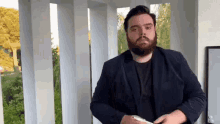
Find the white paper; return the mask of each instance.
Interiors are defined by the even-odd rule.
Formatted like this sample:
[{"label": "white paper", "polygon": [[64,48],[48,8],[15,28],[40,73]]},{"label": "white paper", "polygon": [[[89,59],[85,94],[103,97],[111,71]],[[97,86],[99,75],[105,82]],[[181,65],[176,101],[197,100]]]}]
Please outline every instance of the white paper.
[{"label": "white paper", "polygon": [[153,123],[148,121],[144,119],[139,116],[135,115],[132,115],[135,119],[139,121],[146,122],[148,124],[153,124]]}]

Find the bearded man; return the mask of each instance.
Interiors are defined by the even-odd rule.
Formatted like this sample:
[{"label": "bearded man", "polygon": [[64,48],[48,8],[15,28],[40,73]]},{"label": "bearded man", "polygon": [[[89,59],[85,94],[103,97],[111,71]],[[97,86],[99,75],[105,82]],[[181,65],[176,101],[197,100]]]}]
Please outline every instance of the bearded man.
[{"label": "bearded man", "polygon": [[[105,62],[103,66],[103,70],[94,93],[90,107],[93,115],[104,124],[147,124],[147,121],[156,123],[169,124],[194,124],[206,107],[207,99],[195,74],[193,73],[188,65],[186,60],[181,53],[173,50],[164,49],[157,46],[156,21],[155,15],[150,13],[149,8],[143,5],[139,5],[132,9],[130,11],[126,17],[124,23],[124,28],[126,33],[129,50],[112,59]],[[146,121],[145,122],[134,118],[134,116],[138,116]]]}]

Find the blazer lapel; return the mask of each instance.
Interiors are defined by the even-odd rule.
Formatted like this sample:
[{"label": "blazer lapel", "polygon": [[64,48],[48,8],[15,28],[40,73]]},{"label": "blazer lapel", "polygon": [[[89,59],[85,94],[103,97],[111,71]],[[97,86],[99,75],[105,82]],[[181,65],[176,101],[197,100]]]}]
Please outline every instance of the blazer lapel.
[{"label": "blazer lapel", "polygon": [[[170,74],[168,72],[170,71],[167,71],[167,67],[164,56],[161,53],[158,49],[158,46],[154,51],[152,59],[152,63],[153,83],[154,99],[155,104],[156,116],[159,117],[161,116],[161,109],[164,109],[160,107],[163,107],[161,103],[162,98],[162,94],[161,83],[163,83],[167,82],[167,80]],[[164,75],[167,74],[169,75]]]},{"label": "blazer lapel", "polygon": [[138,80],[139,82],[138,77],[138,75],[137,75],[134,63],[133,58],[131,54],[130,50],[129,50],[125,52],[124,67],[125,72],[126,76],[126,78],[131,88],[132,93],[134,97],[137,108],[138,113],[140,113],[139,103],[140,95],[140,86]]}]

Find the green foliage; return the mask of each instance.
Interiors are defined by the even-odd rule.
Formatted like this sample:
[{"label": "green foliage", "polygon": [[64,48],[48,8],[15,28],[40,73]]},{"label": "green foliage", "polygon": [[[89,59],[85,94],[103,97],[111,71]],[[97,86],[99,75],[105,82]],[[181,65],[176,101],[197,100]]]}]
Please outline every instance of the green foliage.
[{"label": "green foliage", "polygon": [[120,54],[126,51],[127,49],[128,51],[128,46],[126,37],[126,33],[123,28],[125,26],[122,25],[120,29],[118,31],[118,54]]},{"label": "green foliage", "polygon": [[53,70],[54,86],[54,94],[55,110],[55,123],[58,124],[62,124],[62,113],[61,98],[61,91],[60,76],[60,59],[59,61],[60,56],[59,56],[57,51],[58,49],[59,48],[53,49],[52,47],[52,53],[53,57],[52,55],[53,66]]},{"label": "green foliage", "polygon": [[126,32],[124,31],[123,20],[124,22],[124,17],[120,14],[118,14],[118,25],[121,24],[119,29],[118,32],[118,54],[120,54],[126,51],[128,48],[126,36]]},{"label": "green foliage", "polygon": [[162,48],[169,49],[170,47],[170,35],[171,19],[170,21],[171,17],[171,8],[170,4],[161,4],[158,10],[159,13],[158,18],[156,24],[157,22],[156,28],[158,37],[157,35],[157,42],[158,42],[157,46],[164,47]]},{"label": "green foliage", "polygon": [[54,97],[55,107],[55,123],[58,124],[62,124],[62,112],[61,99],[61,95],[60,91],[56,90],[55,90],[54,94],[55,98]]},{"label": "green foliage", "polygon": [[[24,104],[23,93],[22,74],[17,69],[17,67],[14,67],[15,71],[13,73],[9,72],[5,72],[4,75],[6,76],[2,76],[2,81],[1,79],[2,84],[3,102],[4,120],[5,124],[23,124],[25,123],[24,112]],[[57,49],[52,49],[53,53],[53,57],[54,79],[55,86],[54,91],[55,113],[55,120],[56,124],[62,124],[62,116],[61,97],[60,82],[60,78],[59,74],[60,74],[59,56],[57,53]]]},{"label": "green foliage", "polygon": [[19,71],[15,71],[14,74],[5,76],[2,77],[2,86],[3,98],[4,122],[7,124],[24,124],[24,111],[23,94],[22,79],[21,74]]},{"label": "green foliage", "polygon": [[53,55],[52,59],[53,63],[53,71],[54,69],[53,73],[54,77],[53,75],[54,80],[54,84],[55,90],[58,90],[59,92],[60,88],[60,65],[59,56],[57,52],[57,50],[58,48],[54,49],[52,49],[52,53]]}]

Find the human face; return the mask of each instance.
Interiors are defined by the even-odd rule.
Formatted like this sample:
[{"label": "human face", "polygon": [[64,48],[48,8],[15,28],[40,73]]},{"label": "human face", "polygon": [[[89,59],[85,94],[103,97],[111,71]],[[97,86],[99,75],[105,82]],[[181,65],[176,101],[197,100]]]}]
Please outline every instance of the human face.
[{"label": "human face", "polygon": [[156,46],[157,43],[156,28],[154,25],[153,20],[151,16],[147,14],[142,14],[131,17],[128,21],[128,28],[126,33],[128,44],[129,49],[136,54],[140,56],[149,55],[147,54],[151,53]]}]

